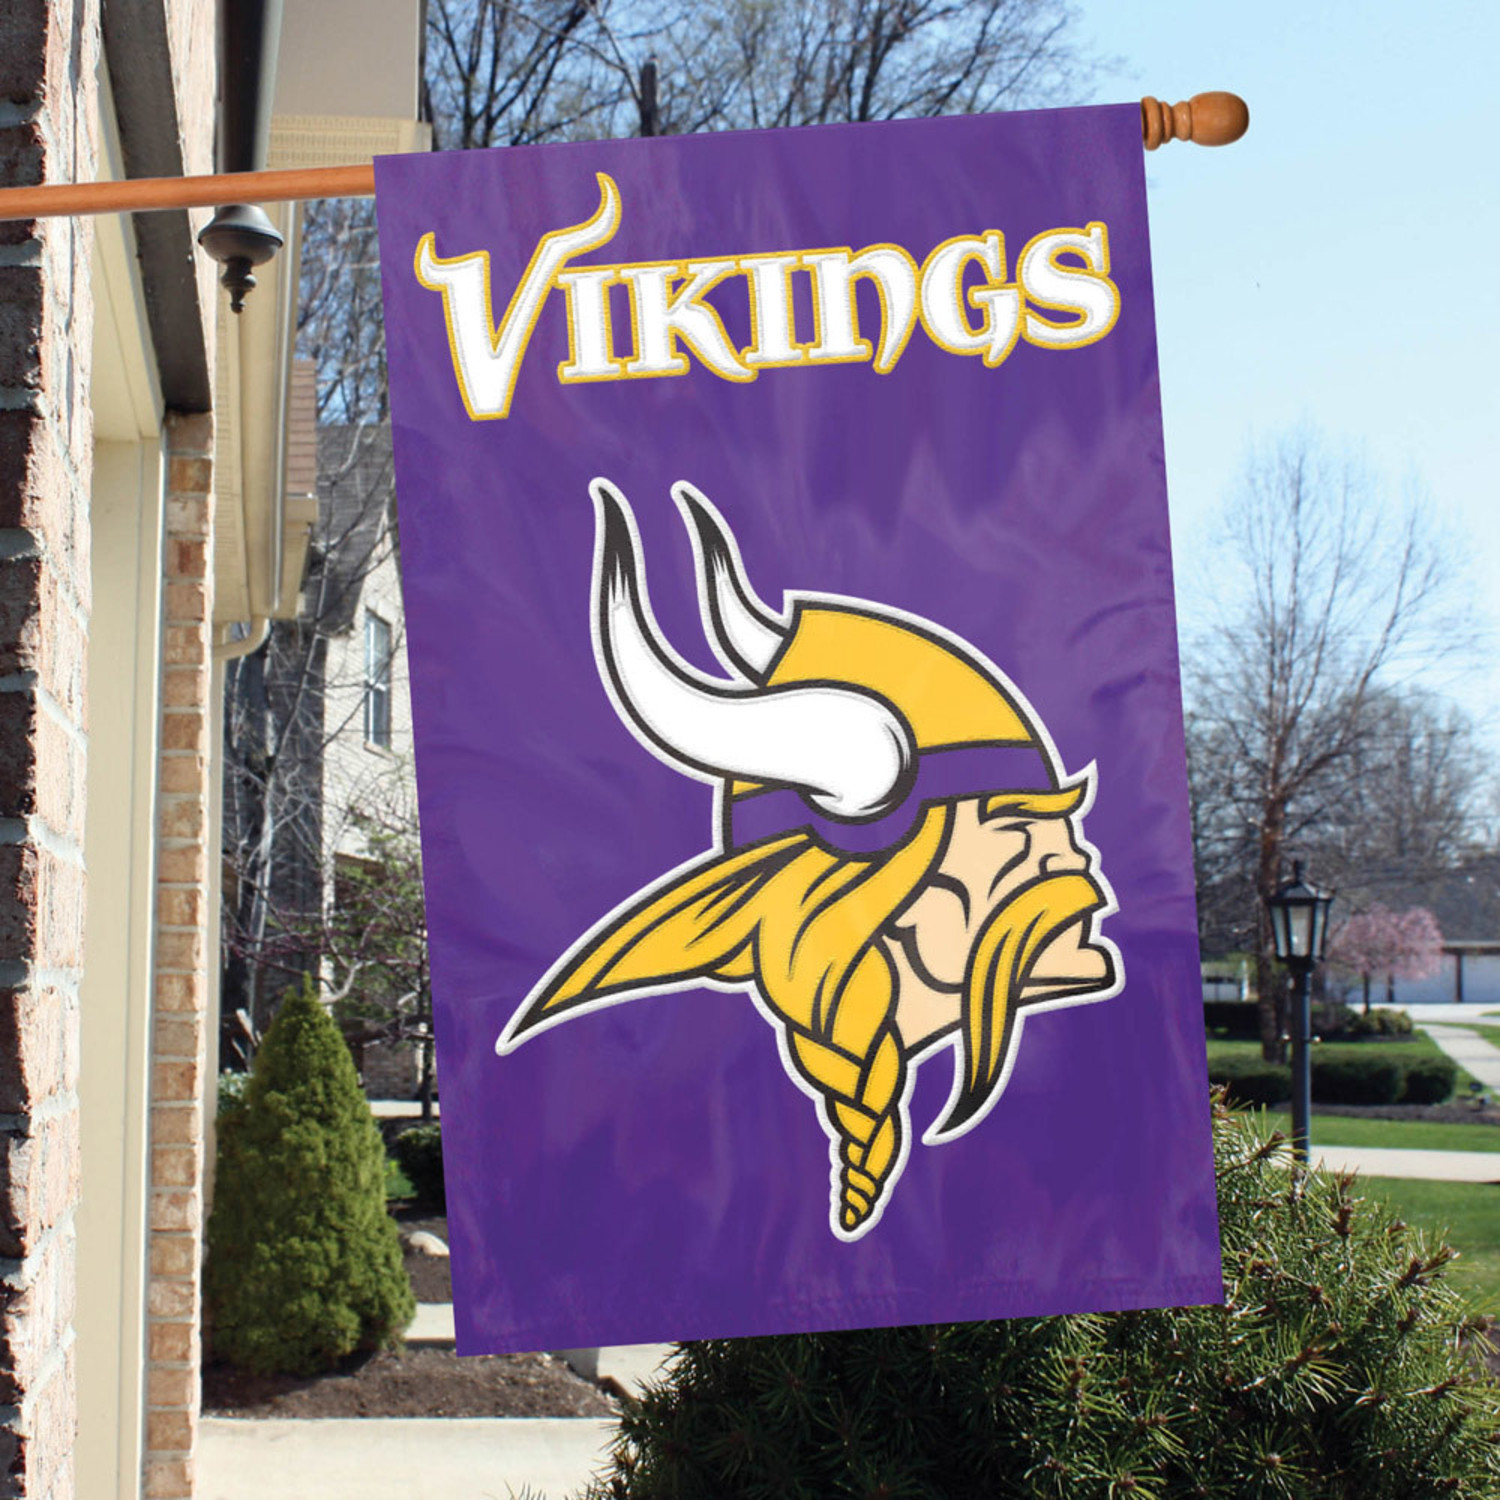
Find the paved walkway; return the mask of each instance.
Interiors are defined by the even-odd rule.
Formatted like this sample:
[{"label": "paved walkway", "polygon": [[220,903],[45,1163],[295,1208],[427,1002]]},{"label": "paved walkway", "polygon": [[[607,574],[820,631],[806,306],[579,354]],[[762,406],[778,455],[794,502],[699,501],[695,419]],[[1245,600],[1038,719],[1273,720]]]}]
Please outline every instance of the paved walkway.
[{"label": "paved walkway", "polygon": [[554,1500],[576,1495],[603,1464],[615,1424],[601,1419],[424,1419],[242,1420],[205,1417],[200,1426],[196,1493],[199,1500],[511,1500],[526,1491]]},{"label": "paved walkway", "polygon": [[1446,1024],[1471,1024],[1477,1022],[1489,1025],[1500,1025],[1500,1005],[1486,1002],[1417,1004],[1403,1005],[1398,1000],[1397,1008],[1406,1010],[1416,1025],[1423,1026],[1430,1021]]},{"label": "paved walkway", "polygon": [[[1500,1049],[1478,1033],[1461,1026],[1431,1022],[1420,1016],[1413,1017],[1417,1024],[1447,1056],[1489,1089],[1500,1090]],[[1487,1024],[1497,1018],[1485,1017]]]},{"label": "paved walkway", "polygon": [[1500,1183],[1500,1152],[1476,1152],[1394,1148],[1320,1146],[1314,1143],[1312,1150],[1316,1165],[1332,1171],[1353,1171],[1365,1176],[1419,1179],[1485,1184]]}]

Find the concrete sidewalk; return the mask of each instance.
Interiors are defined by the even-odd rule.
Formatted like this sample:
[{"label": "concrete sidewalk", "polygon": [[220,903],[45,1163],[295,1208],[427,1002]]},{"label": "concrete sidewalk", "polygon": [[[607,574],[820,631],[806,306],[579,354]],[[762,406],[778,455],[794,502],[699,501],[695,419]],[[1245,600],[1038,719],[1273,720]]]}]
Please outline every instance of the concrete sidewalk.
[{"label": "concrete sidewalk", "polygon": [[[1416,1023],[1448,1057],[1489,1089],[1500,1090],[1500,1049],[1476,1032],[1458,1025],[1441,1024],[1414,1017]],[[1486,1024],[1493,1023],[1495,1018],[1485,1017]]]},{"label": "concrete sidewalk", "polygon": [[[407,1118],[420,1119],[421,1111],[420,1101],[412,1100],[369,1100],[371,1113],[378,1119]],[[435,1119],[440,1119],[441,1113],[440,1103],[435,1100],[432,1106],[432,1112]]]},{"label": "concrete sidewalk", "polygon": [[206,1418],[201,1421],[197,1461],[197,1500],[456,1500],[516,1500],[529,1488],[532,1495],[558,1500],[578,1494],[604,1462],[615,1424],[603,1419],[420,1419],[248,1420]]},{"label": "concrete sidewalk", "polygon": [[[1373,1176],[1487,1184],[1500,1183],[1500,1152],[1474,1152],[1371,1147],[1321,1146],[1314,1143],[1312,1150],[1314,1164],[1328,1170],[1357,1172],[1363,1176]],[[1500,1210],[1500,1195],[1495,1206]]]}]

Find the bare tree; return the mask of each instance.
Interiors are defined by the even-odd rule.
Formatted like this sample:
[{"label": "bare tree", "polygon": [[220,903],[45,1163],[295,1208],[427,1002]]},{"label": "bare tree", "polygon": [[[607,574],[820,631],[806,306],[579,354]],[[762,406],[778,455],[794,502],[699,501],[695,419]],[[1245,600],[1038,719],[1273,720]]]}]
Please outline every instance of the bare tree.
[{"label": "bare tree", "polygon": [[[276,621],[263,648],[228,664],[225,681],[223,987],[226,1013],[244,1009],[256,1028],[263,1027],[280,992],[302,972],[315,970],[320,960],[303,939],[326,907],[333,877],[328,864],[343,809],[327,806],[330,783],[327,771],[329,748],[352,735],[359,743],[365,684],[358,664],[331,670],[331,646],[355,626],[359,601],[371,577],[397,562],[388,428],[324,427],[320,443],[319,516],[310,547],[302,611],[295,620]],[[380,766],[394,779],[403,774],[399,761]],[[401,647],[398,623],[392,651]]]},{"label": "bare tree", "polygon": [[756,128],[970,113],[1078,99],[1092,75],[1092,63],[1071,40],[1072,9],[1053,0],[983,0],[974,4],[945,0],[789,0],[777,5],[748,0],[718,0],[699,8],[690,28],[673,28],[663,39],[663,114],[668,132],[679,128]]},{"label": "bare tree", "polygon": [[[934,115],[1042,103],[1085,89],[1090,65],[1071,40],[1072,11],[1063,0],[484,0],[427,0],[423,100],[438,149],[470,149],[632,135]],[[368,200],[330,200],[309,204],[304,216],[299,351],[316,363],[319,422],[346,435],[322,451],[321,493],[344,495],[344,503],[320,521],[299,620],[277,623],[264,651],[231,667],[226,681],[226,1007],[246,1006],[262,1024],[275,994],[298,969],[337,963],[328,931],[321,956],[309,952],[309,936],[324,920],[334,875],[325,866],[331,844],[321,767],[340,725],[329,718],[329,650],[366,578],[400,547],[390,507],[390,477],[369,462],[372,451],[388,452],[386,365],[375,218]],[[373,970],[339,970],[356,985]]]},{"label": "bare tree", "polygon": [[[1285,999],[1277,980],[1265,901],[1283,877],[1289,852],[1312,852],[1332,833],[1371,825],[1376,764],[1403,764],[1409,776],[1395,798],[1410,800],[1408,826],[1420,822],[1419,799],[1451,797],[1439,775],[1413,787],[1431,720],[1387,689],[1410,667],[1460,642],[1449,607],[1451,568],[1420,505],[1390,506],[1352,463],[1334,463],[1304,434],[1253,457],[1226,519],[1224,557],[1214,578],[1227,603],[1217,623],[1189,648],[1190,758],[1200,897],[1207,923],[1238,928],[1255,957],[1262,1041],[1267,1057],[1281,1057]],[[1416,742],[1397,747],[1388,732],[1399,721],[1419,730]],[[1438,830],[1423,828],[1429,846]]]}]

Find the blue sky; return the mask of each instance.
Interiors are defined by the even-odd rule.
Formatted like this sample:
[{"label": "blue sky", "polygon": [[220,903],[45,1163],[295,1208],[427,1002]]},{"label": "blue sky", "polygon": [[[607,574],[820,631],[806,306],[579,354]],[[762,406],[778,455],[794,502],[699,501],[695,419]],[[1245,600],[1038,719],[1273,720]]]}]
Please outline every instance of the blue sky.
[{"label": "blue sky", "polygon": [[1500,757],[1500,672],[1492,663],[1500,644],[1500,164],[1500,4],[1305,3],[1190,4],[1183,0],[1086,0],[1080,7],[1080,37],[1116,59],[1093,92],[1100,102],[1151,94],[1174,100],[1211,87],[1232,89],[1248,100],[1253,123],[1244,141],[1217,152],[1175,143],[1147,158],[1170,496],[1185,629],[1196,625],[1193,582],[1207,568],[1217,512],[1252,444],[1305,424],[1320,430],[1334,449],[1354,453],[1396,493],[1419,486],[1468,569],[1463,584],[1490,645],[1461,677],[1448,668],[1430,678],[1484,723],[1488,741]]}]

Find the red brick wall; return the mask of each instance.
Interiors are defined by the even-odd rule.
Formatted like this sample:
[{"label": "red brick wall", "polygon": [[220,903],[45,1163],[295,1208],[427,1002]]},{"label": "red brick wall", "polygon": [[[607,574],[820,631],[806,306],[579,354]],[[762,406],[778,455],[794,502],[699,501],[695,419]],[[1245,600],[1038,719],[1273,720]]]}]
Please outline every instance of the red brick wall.
[{"label": "red brick wall", "polygon": [[164,651],[158,815],[157,912],[152,1056],[145,1494],[152,1498],[191,1497],[199,1400],[202,1231],[208,1037],[208,982],[210,623],[212,612],[212,417],[170,416],[166,425],[167,468]]},{"label": "red brick wall", "polygon": [[[0,1259],[0,1492],[36,1500],[73,1496],[72,1453],[76,1416],[73,1370],[74,1216],[78,1193],[78,996],[83,946],[84,676],[89,604],[88,489],[92,444],[88,392],[92,305],[89,289],[91,230],[87,220],[0,224]],[[86,179],[94,176],[98,0],[4,0],[0,5],[0,185]]]}]

